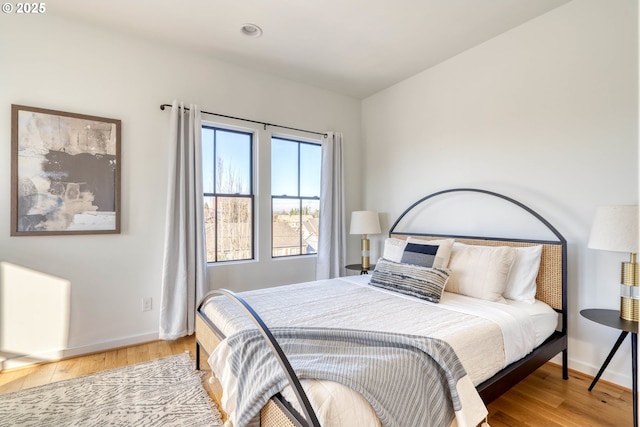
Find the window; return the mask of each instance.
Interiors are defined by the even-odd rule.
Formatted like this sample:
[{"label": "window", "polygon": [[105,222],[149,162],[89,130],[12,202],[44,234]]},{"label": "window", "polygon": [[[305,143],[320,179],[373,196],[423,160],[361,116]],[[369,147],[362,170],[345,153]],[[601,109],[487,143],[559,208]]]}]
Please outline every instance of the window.
[{"label": "window", "polygon": [[273,137],[271,143],[271,183],[272,205],[272,257],[279,257],[317,253],[320,198],[321,156],[320,144]]},{"label": "window", "polygon": [[207,261],[212,262],[253,259],[254,208],[252,151],[253,139],[252,133],[236,131],[207,126],[202,126],[203,183],[204,213]]}]

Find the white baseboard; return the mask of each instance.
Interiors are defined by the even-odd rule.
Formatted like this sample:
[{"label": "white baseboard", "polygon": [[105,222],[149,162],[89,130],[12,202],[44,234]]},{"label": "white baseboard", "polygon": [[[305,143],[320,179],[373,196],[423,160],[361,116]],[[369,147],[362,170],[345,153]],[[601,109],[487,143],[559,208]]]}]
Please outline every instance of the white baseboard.
[{"label": "white baseboard", "polygon": [[114,340],[101,342],[88,345],[57,350],[53,350],[31,355],[19,355],[21,356],[12,355],[11,358],[4,360],[0,357],[0,372],[4,369],[11,369],[25,367],[32,365],[70,358],[103,351],[159,340],[159,335],[157,331],[140,335]]},{"label": "white baseboard", "polygon": [[[631,367],[630,365],[628,373],[624,373],[613,370],[610,365],[605,371],[600,379],[620,386],[632,390]],[[583,361],[569,357],[568,365],[570,369],[583,373],[592,377],[595,377],[601,366],[594,366]],[[562,365],[562,361],[561,356],[557,356],[550,361],[559,365]]]},{"label": "white baseboard", "polygon": [[[631,366],[629,366],[629,372],[627,374],[615,371],[608,367],[602,375],[600,379],[620,386],[631,390],[632,386],[631,371]],[[570,361],[569,366],[573,369],[588,374],[594,378],[600,368],[600,366],[596,367],[576,361]]]}]

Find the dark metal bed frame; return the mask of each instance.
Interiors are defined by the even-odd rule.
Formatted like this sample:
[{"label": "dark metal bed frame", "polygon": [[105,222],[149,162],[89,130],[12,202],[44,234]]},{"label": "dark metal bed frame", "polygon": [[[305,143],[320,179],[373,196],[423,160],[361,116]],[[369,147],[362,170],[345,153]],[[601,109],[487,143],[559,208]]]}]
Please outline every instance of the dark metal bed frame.
[{"label": "dark metal bed frame", "polygon": [[[543,243],[559,244],[562,248],[562,307],[555,310],[561,314],[561,330],[555,332],[542,344],[535,349],[528,355],[506,367],[476,387],[485,404],[490,403],[556,355],[562,352],[562,375],[564,380],[568,379],[568,364],[567,313],[568,309],[567,300],[567,241],[552,224],[532,209],[520,202],[507,196],[491,191],[472,188],[456,188],[436,192],[422,198],[407,208],[398,218],[390,228],[390,235],[404,235],[408,233],[394,231],[405,216],[416,207],[428,200],[445,194],[457,192],[469,192],[489,195],[504,200],[517,206],[533,216],[545,226],[556,236],[557,240],[552,242],[539,240],[517,239],[508,239],[472,236],[444,236],[436,234],[426,233],[424,234],[435,237],[445,237],[469,239],[477,239],[497,241],[502,240],[515,241],[538,244]],[[414,232],[410,235],[419,235]]]},{"label": "dark metal bed frame", "polygon": [[[561,316],[561,329],[557,330],[546,340],[525,357],[509,365],[476,387],[483,401],[487,405],[559,353],[562,353],[562,378],[568,380],[567,329],[567,243],[563,236],[544,218],[527,206],[509,197],[490,191],[472,188],[456,188],[433,193],[415,202],[401,214],[388,231],[390,236],[422,236],[494,241],[517,242],[528,244],[548,244],[561,246],[562,289],[561,308],[553,307]],[[557,237],[556,241],[496,238],[475,236],[460,236],[425,233],[406,233],[395,230],[404,217],[413,209],[428,200],[441,195],[455,192],[468,192],[484,194],[502,199],[519,207],[537,219]],[[298,414],[281,396],[274,396],[275,403],[283,412],[288,413],[288,425],[304,427],[320,427],[319,422],[297,377],[280,346],[258,314],[243,299],[229,291],[220,289],[209,292],[202,300],[198,307],[198,317],[221,339],[225,336],[204,316],[200,316],[201,308],[208,299],[214,296],[223,295],[240,305],[251,318],[266,340],[284,371],[305,415]],[[196,334],[196,367],[200,370],[200,358],[201,342]]]}]

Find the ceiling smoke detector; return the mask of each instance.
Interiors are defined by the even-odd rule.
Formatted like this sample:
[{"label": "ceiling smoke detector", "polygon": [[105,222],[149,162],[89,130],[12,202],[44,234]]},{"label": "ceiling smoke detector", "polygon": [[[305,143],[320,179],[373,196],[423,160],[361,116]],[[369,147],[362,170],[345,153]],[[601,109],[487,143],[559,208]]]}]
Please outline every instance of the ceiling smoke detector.
[{"label": "ceiling smoke detector", "polygon": [[241,28],[241,32],[245,35],[249,37],[256,38],[261,36],[262,34],[262,29],[258,26],[254,24],[248,23],[244,24],[243,24]]}]

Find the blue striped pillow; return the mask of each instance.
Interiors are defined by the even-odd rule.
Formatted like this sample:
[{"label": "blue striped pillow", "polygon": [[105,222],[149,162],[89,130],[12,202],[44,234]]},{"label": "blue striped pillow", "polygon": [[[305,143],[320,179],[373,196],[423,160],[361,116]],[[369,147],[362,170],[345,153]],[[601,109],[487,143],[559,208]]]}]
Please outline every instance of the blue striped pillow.
[{"label": "blue striped pillow", "polygon": [[410,242],[406,244],[401,260],[402,263],[416,265],[426,267],[433,267],[434,262],[440,245],[421,244],[411,243]]},{"label": "blue striped pillow", "polygon": [[382,258],[377,263],[369,283],[370,285],[426,300],[437,304],[440,300],[451,271],[446,268],[431,268],[408,264],[394,262]]}]

